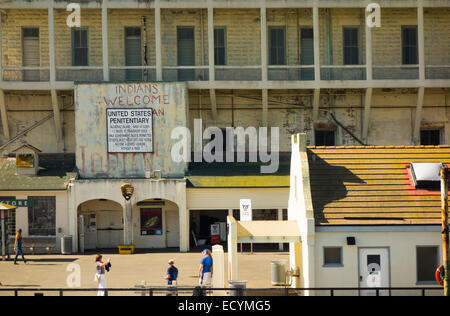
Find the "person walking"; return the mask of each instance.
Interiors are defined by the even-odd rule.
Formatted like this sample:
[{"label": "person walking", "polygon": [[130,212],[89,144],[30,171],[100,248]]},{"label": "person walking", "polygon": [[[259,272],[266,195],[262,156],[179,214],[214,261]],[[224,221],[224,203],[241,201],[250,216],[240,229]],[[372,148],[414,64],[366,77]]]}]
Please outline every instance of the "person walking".
[{"label": "person walking", "polygon": [[106,292],[102,289],[106,289],[105,268],[106,266],[110,264],[111,260],[112,259],[109,259],[105,262],[102,261],[102,255],[98,254],[95,259],[96,267],[96,271],[95,278],[99,285],[98,287],[99,289],[97,297],[98,296],[106,296]]},{"label": "person walking", "polygon": [[17,264],[17,259],[20,253],[25,264],[27,263],[26,259],[25,259],[22,247],[23,242],[22,241],[22,231],[20,228],[17,232],[15,239],[14,250],[16,254],[15,256],[14,263],[16,266]]},{"label": "person walking", "polygon": [[200,264],[198,276],[199,278],[199,283],[201,286],[210,287],[212,282],[213,270],[213,260],[211,256],[210,251],[206,249],[202,251],[203,258],[202,256],[202,258]]}]

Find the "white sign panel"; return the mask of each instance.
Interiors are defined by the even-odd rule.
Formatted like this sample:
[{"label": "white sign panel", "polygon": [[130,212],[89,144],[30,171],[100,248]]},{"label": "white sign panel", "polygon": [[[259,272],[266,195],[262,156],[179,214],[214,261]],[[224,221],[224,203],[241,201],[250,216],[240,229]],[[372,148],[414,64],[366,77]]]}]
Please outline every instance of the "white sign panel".
[{"label": "white sign panel", "polygon": [[249,199],[241,199],[240,202],[240,221],[252,221],[252,201]]},{"label": "white sign panel", "polygon": [[107,111],[107,129],[108,153],[153,153],[153,114],[151,108],[141,109],[134,108],[132,109],[113,109],[109,108]]}]

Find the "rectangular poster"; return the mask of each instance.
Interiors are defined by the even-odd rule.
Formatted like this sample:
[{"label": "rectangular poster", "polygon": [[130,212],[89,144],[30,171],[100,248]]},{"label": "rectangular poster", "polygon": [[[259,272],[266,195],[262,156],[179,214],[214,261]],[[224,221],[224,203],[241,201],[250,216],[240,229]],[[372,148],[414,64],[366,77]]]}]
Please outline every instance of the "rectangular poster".
[{"label": "rectangular poster", "polygon": [[144,208],[140,208],[141,226],[141,235],[145,236],[150,235],[162,235],[162,208],[157,209],[155,208],[150,209]]},{"label": "rectangular poster", "polygon": [[107,133],[108,153],[153,153],[153,116],[151,108],[141,109],[136,108],[132,109],[115,109],[107,108]]}]

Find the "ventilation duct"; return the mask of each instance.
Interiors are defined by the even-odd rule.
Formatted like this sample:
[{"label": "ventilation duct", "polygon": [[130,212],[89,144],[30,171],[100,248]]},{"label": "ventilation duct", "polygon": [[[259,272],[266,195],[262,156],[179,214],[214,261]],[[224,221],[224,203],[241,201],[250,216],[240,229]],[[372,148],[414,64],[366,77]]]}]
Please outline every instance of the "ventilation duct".
[{"label": "ventilation duct", "polygon": [[420,188],[425,189],[433,189],[440,190],[440,171],[443,166],[443,163],[411,163],[411,170],[412,176],[416,189]]}]

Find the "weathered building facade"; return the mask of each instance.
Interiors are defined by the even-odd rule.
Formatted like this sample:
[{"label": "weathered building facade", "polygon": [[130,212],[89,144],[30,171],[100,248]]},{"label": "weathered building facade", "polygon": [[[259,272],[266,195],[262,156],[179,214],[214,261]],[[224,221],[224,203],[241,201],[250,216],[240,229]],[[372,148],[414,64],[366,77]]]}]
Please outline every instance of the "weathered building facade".
[{"label": "weathered building facade", "polygon": [[[381,27],[369,27],[366,23],[368,1],[347,0],[343,1],[316,0],[294,1],[229,0],[79,1],[81,26],[72,28],[67,25],[69,1],[18,1],[0,3],[1,25],[0,104],[2,153],[7,156],[24,141],[45,153],[70,153],[76,155],[78,171],[83,168],[82,159],[90,160],[84,166],[88,172],[94,160],[94,170],[101,160],[104,174],[86,172],[67,189],[67,208],[55,210],[62,217],[60,234],[79,235],[79,216],[102,212],[114,211],[117,218],[97,225],[104,232],[124,229],[119,222],[125,205],[117,188],[131,177],[108,173],[108,162],[113,166],[117,160],[87,154],[77,141],[76,90],[80,82],[93,84],[114,83],[186,82],[186,98],[186,126],[194,133],[194,119],[202,119],[203,127],[279,127],[281,152],[290,153],[291,147],[290,134],[306,132],[308,145],[352,146],[357,145],[431,145],[450,144],[450,36],[450,2],[442,0],[377,1],[381,8]],[[217,179],[228,175],[225,166],[204,172],[197,165],[169,181],[174,189],[168,194],[151,186],[133,203],[135,234],[142,248],[178,246],[184,251],[188,249],[192,230],[201,236],[200,217],[221,213],[216,219],[221,222],[239,206],[239,198],[253,197],[256,209],[280,220],[288,204],[289,172],[284,170],[272,178],[236,170],[224,182]],[[169,225],[179,227],[175,235],[154,242],[139,235],[139,203],[155,204],[155,199],[166,199],[169,211],[162,210],[163,233]],[[158,170],[166,180],[164,166],[155,166],[149,153],[150,178],[132,176],[133,182],[157,181],[153,173]],[[100,244],[112,246],[119,238],[110,234]],[[75,192],[89,192],[89,201]],[[94,127],[83,136],[88,138],[95,134]],[[119,205],[98,205],[111,200]],[[113,191],[107,181],[117,182]],[[175,200],[173,193],[185,192]],[[91,187],[90,181],[97,181],[97,186]],[[7,190],[0,193],[9,197]],[[20,225],[29,225],[25,219]]]}]

